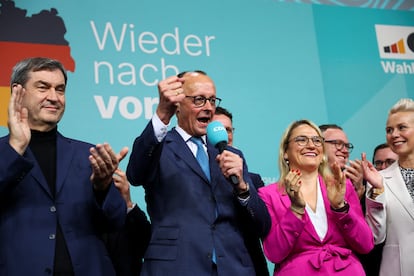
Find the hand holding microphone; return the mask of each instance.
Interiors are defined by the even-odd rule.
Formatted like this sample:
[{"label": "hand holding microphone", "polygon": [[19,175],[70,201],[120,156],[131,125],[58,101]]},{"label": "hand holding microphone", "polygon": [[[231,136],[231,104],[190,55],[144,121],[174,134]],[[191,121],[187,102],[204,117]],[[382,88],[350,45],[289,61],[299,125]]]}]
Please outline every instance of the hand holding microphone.
[{"label": "hand holding microphone", "polygon": [[228,141],[228,135],[226,130],[222,123],[218,121],[212,121],[207,127],[207,138],[211,144],[212,144],[218,149],[220,154],[217,158],[218,161],[223,174],[226,176],[233,185],[238,186],[240,183],[239,178],[243,180],[243,159],[238,155],[232,152],[228,151],[224,151],[227,145]]}]

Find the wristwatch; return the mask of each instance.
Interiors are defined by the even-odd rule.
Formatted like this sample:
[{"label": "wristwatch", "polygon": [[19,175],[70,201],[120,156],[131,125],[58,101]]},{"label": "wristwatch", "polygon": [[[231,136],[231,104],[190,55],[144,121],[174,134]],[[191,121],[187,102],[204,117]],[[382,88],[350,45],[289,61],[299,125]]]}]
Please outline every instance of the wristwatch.
[{"label": "wristwatch", "polygon": [[378,196],[384,192],[384,187],[380,188],[373,188],[372,191],[370,198],[375,200],[377,196]]},{"label": "wristwatch", "polygon": [[344,206],[341,207],[336,209],[337,208],[333,208],[331,204],[331,207],[330,207],[332,211],[340,213],[346,213],[348,212],[350,207],[347,201],[344,201]]},{"label": "wristwatch", "polygon": [[247,189],[244,191],[239,193],[235,193],[238,195],[236,196],[242,199],[246,199],[250,196],[249,185],[250,184],[246,183],[247,185]]}]

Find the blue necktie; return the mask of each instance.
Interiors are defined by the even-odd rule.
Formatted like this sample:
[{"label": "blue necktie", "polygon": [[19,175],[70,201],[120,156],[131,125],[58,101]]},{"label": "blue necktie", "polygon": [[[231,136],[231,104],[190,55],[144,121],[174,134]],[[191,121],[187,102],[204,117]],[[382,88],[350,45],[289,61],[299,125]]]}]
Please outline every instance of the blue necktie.
[{"label": "blue necktie", "polygon": [[197,147],[196,158],[206,176],[210,182],[210,175],[209,162],[208,157],[204,149],[202,140],[198,137],[191,137],[190,140],[197,145]]},{"label": "blue necktie", "polygon": [[[190,140],[197,145],[197,147],[196,158],[201,167],[210,182],[210,177],[209,162],[208,157],[204,149],[202,140],[198,137],[191,137]],[[216,264],[216,257],[215,248],[213,248],[212,257],[212,262]],[[217,209],[216,211],[216,218],[217,216]]]}]

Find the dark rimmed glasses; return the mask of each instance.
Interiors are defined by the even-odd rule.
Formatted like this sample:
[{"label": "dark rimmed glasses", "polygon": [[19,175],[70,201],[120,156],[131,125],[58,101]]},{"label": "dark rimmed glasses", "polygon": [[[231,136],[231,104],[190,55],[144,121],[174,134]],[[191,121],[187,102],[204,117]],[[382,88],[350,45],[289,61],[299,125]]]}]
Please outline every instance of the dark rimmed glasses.
[{"label": "dark rimmed glasses", "polygon": [[293,141],[300,146],[307,146],[310,140],[311,142],[312,140],[313,145],[317,147],[323,146],[322,145],[324,141],[324,138],[319,136],[313,136],[309,137],[307,136],[301,135],[296,137],[295,137],[288,141],[289,142]]},{"label": "dark rimmed glasses", "polygon": [[202,107],[206,104],[207,100],[209,101],[211,105],[216,107],[219,106],[220,102],[221,102],[221,98],[213,97],[207,98],[203,96],[186,96],[186,98],[192,98],[192,100],[195,106],[198,107]]},{"label": "dark rimmed glasses", "polygon": [[326,143],[329,143],[335,145],[335,147],[337,150],[341,150],[345,147],[349,153],[352,152],[352,151],[354,147],[352,143],[345,143],[344,141],[340,140],[325,140]]},{"label": "dark rimmed glasses", "polygon": [[393,164],[393,163],[397,160],[389,158],[391,159],[381,160],[376,160],[374,161],[374,165],[376,169],[381,169],[385,163],[386,168]]}]

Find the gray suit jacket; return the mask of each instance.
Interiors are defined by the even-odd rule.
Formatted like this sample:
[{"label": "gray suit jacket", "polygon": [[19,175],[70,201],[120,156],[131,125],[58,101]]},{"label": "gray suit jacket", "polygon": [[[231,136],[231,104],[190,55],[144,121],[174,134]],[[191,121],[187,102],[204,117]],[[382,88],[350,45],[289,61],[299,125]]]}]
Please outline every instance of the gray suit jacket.
[{"label": "gray suit jacket", "polygon": [[383,251],[380,273],[381,276],[410,276],[414,275],[414,264],[413,260],[414,252],[414,203],[407,189],[403,179],[397,162],[396,162],[388,168],[380,172],[383,177],[385,192],[374,200],[370,199],[368,195],[370,195],[372,187],[368,184],[366,204],[367,211],[366,214],[367,221],[373,231],[376,244],[383,242],[385,239],[385,245]]}]

